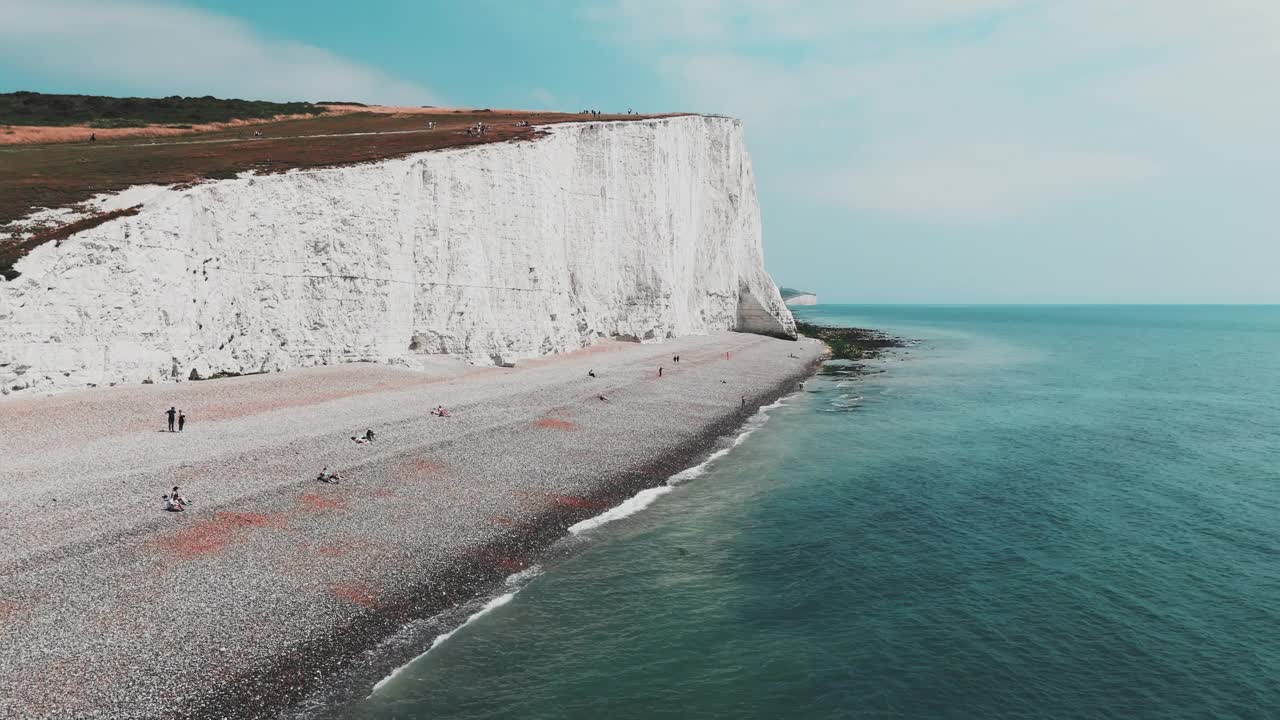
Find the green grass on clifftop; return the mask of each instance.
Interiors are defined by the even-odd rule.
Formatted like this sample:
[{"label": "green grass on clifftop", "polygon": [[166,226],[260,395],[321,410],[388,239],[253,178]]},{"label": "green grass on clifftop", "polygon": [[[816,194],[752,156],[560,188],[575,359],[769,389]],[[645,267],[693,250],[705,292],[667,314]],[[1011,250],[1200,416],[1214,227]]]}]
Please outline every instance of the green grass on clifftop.
[{"label": "green grass on clifftop", "polygon": [[21,91],[0,94],[0,125],[49,126],[87,125],[93,127],[135,127],[166,124],[198,124],[236,120],[264,119],[282,115],[317,115],[327,112],[326,108],[309,102],[282,103],[233,99],[221,99],[210,96],[196,97],[173,96],[162,98],[119,98],[102,96],[49,94]]}]

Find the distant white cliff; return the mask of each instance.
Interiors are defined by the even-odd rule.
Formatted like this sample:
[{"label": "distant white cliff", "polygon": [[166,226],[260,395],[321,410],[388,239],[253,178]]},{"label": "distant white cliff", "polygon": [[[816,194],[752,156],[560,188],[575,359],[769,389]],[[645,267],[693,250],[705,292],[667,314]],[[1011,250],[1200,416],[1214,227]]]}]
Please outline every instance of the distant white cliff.
[{"label": "distant white cliff", "polygon": [[784,287],[780,289],[780,294],[786,306],[796,306],[817,305],[817,295],[809,292]]},{"label": "distant white cliff", "polygon": [[116,204],[142,202],[142,211],[38,248],[18,263],[19,278],[0,282],[0,385],[5,393],[126,382],[152,382],[355,361],[413,364],[427,354],[452,354],[483,364],[574,350],[608,337],[646,341],[730,329],[794,338],[794,323],[764,265],[755,181],[738,120],[690,116],[656,120],[556,125],[542,139],[427,152],[370,164],[209,182],[186,188],[136,188]]}]

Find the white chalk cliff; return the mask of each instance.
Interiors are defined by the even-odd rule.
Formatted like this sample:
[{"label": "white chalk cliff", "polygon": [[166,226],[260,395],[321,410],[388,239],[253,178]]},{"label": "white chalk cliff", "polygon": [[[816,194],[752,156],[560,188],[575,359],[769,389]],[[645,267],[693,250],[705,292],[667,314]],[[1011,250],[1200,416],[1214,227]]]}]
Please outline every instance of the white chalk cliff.
[{"label": "white chalk cliff", "polygon": [[485,364],[578,349],[606,337],[646,340],[732,329],[794,338],[794,321],[764,267],[759,212],[752,168],[738,120],[690,116],[644,121],[555,125],[543,139],[426,152],[364,165],[213,181],[186,188],[140,188],[129,192],[141,211],[36,249],[18,264],[19,278],[0,282],[0,385],[5,393],[127,382],[152,382],[355,361],[413,363],[426,354],[449,354]]}]

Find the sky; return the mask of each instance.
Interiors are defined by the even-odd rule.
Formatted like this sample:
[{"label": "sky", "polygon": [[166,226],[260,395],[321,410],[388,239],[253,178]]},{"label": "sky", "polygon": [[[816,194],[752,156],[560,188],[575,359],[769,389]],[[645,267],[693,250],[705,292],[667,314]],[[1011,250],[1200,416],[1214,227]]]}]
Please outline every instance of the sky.
[{"label": "sky", "polygon": [[742,118],[760,189],[767,266],[778,283],[817,292],[823,302],[898,303],[1280,303],[1280,210],[1273,173],[1280,162],[1280,42],[1280,2],[1249,0],[603,0],[346,1],[306,0],[0,0],[0,89],[152,96],[173,94],[493,107],[706,112]]}]

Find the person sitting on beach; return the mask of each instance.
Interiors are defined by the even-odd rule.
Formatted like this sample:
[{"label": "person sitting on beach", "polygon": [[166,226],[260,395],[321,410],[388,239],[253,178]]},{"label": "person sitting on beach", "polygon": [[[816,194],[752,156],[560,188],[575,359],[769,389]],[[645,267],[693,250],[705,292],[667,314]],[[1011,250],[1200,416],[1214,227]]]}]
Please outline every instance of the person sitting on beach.
[{"label": "person sitting on beach", "polygon": [[166,511],[175,512],[181,512],[185,510],[184,506],[182,504],[175,500],[167,494],[162,495],[162,509]]},{"label": "person sitting on beach", "polygon": [[592,378],[596,378],[597,377],[592,368],[588,373],[588,376]]},{"label": "person sitting on beach", "polygon": [[171,493],[167,496],[168,500],[168,504],[172,504],[176,509],[176,511],[183,511],[189,503],[184,497],[179,494],[179,486],[174,486]]},{"label": "person sitting on beach", "polygon": [[371,428],[367,428],[365,435],[363,436],[366,441],[371,442],[375,439],[375,435]]},{"label": "person sitting on beach", "polygon": [[610,402],[610,399],[606,396],[602,394],[598,396],[601,401],[606,402]]},{"label": "person sitting on beach", "polygon": [[367,444],[370,442],[366,437],[362,436],[351,436],[351,440],[357,444]]},{"label": "person sitting on beach", "polygon": [[324,466],[316,480],[332,484],[338,484],[342,479],[340,475],[337,471],[328,471],[327,466]]},{"label": "person sitting on beach", "polygon": [[431,411],[431,414],[441,417],[448,417],[449,415],[448,411],[441,405]]}]

